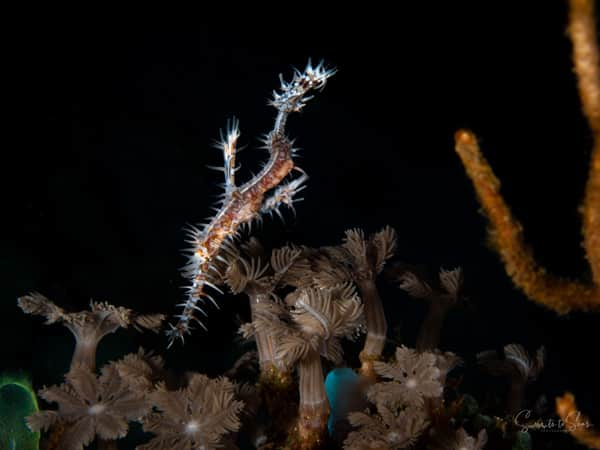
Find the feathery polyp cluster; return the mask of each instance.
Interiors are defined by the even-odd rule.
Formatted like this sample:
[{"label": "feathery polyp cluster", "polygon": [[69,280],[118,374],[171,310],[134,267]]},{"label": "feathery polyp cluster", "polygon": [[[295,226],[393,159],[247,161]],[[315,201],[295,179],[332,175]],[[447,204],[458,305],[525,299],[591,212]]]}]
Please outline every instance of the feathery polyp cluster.
[{"label": "feathery polyp cluster", "polygon": [[415,271],[400,269],[400,273],[391,275],[399,281],[399,287],[413,297],[428,301],[428,310],[424,321],[421,326],[416,346],[417,350],[422,351],[431,350],[438,348],[444,321],[449,309],[455,306],[462,297],[463,285],[463,272],[461,267],[450,270],[440,269],[439,276],[439,288],[434,288]]},{"label": "feathery polyp cluster", "polygon": [[361,374],[369,378],[374,378],[373,361],[380,358],[385,344],[387,332],[387,323],[382,303],[376,285],[376,279],[383,269],[386,262],[395,253],[397,241],[396,231],[387,225],[380,231],[366,238],[363,231],[359,229],[346,230],[344,242],[341,247],[347,256],[347,263],[350,269],[351,277],[358,288],[364,304],[367,334],[363,350],[360,355],[362,364]]},{"label": "feathery polyp cluster", "polygon": [[286,367],[297,365],[299,376],[298,388],[300,397],[298,427],[298,436],[305,443],[318,438],[325,428],[329,407],[324,385],[321,355],[337,363],[342,361],[342,350],[340,339],[344,337],[353,339],[362,323],[363,307],[351,284],[344,284],[330,288],[307,288],[300,289],[289,308],[275,302],[256,305],[253,327],[254,332],[264,332],[273,336],[277,346],[275,353],[276,359],[283,362]]},{"label": "feathery polyp cluster", "polygon": [[478,363],[488,373],[495,376],[504,376],[509,378],[510,382],[506,409],[508,413],[514,414],[521,410],[524,399],[526,385],[538,377],[543,368],[545,360],[545,351],[544,347],[540,347],[537,351],[534,357],[530,356],[523,346],[519,344],[509,344],[504,347],[504,358],[499,357],[495,350],[480,352],[477,356]]},{"label": "feathery polyp cluster", "polygon": [[[335,70],[325,68],[322,62],[315,67],[309,62],[303,73],[297,70],[289,83],[282,80],[280,91],[273,94],[273,98],[269,103],[278,110],[273,130],[265,138],[265,146],[269,152],[270,157],[258,174],[242,185],[238,186],[235,181],[236,163],[236,150],[240,134],[237,120],[229,122],[226,133],[221,142],[224,158],[225,188],[220,205],[215,216],[201,228],[192,228],[190,232],[191,245],[189,262],[184,269],[184,274],[190,281],[186,300],[179,306],[183,306],[183,312],[177,316],[178,322],[167,331],[171,343],[178,338],[183,341],[185,335],[191,332],[191,322],[195,321],[204,327],[201,321],[197,319],[196,312],[206,315],[199,304],[202,299],[214,300],[207,291],[207,287],[222,293],[218,287],[221,277],[217,265],[218,259],[225,260],[236,257],[231,243],[238,234],[242,225],[249,225],[266,213],[278,213],[281,205],[292,206],[296,194],[302,190],[307,177],[302,170],[295,167],[293,142],[285,136],[285,123],[290,113],[300,111],[311,97],[309,93],[323,88],[328,78],[334,74]],[[280,186],[282,182],[294,168],[302,172],[302,176],[288,184]],[[267,198],[267,193],[275,188],[271,196]]]},{"label": "feathery polyp cluster", "polygon": [[380,381],[369,387],[366,392],[368,400],[376,407],[376,412],[350,412],[349,417],[350,424],[357,429],[349,433],[344,443],[344,448],[350,450],[364,450],[373,448],[389,450],[407,448],[413,445],[433,420],[431,412],[427,406],[426,400],[441,399],[445,376],[460,360],[451,352],[443,355],[430,352],[418,352],[403,346],[396,349],[395,360],[389,363],[378,361],[374,362],[374,369],[377,375],[391,381]]},{"label": "feathery polyp cluster", "polygon": [[94,371],[96,367],[96,353],[97,345],[103,337],[121,328],[127,328],[131,326],[138,330],[143,328],[158,332],[164,318],[163,314],[139,314],[128,308],[115,306],[105,302],[90,302],[90,310],[70,313],[64,310],[43,295],[34,292],[18,298],[18,305],[26,313],[44,316],[47,320],[45,324],[62,323],[72,332],[76,340],[75,350],[71,363],[71,368],[81,365],[87,366],[90,370]]},{"label": "feathery polyp cluster", "polygon": [[143,418],[144,430],[157,434],[151,441],[137,448],[148,450],[156,450],[166,448],[199,448],[212,449],[223,446],[222,438],[230,432],[238,430],[240,426],[239,415],[243,407],[243,403],[235,398],[235,385],[225,378],[211,379],[201,374],[193,374],[187,387],[174,391],[169,391],[163,383],[159,383],[149,397],[159,411]]},{"label": "feathery polyp cluster", "polygon": [[56,425],[63,425],[65,429],[60,438],[61,449],[72,450],[79,450],[93,441],[96,436],[107,441],[124,437],[128,431],[128,422],[147,414],[152,405],[141,395],[129,389],[121,380],[114,365],[110,364],[104,367],[99,378],[86,366],[77,366],[71,369],[66,376],[66,383],[42,389],[39,394],[45,401],[58,403],[58,411],[47,410],[38,412],[27,418],[28,426],[34,431],[47,430]]}]

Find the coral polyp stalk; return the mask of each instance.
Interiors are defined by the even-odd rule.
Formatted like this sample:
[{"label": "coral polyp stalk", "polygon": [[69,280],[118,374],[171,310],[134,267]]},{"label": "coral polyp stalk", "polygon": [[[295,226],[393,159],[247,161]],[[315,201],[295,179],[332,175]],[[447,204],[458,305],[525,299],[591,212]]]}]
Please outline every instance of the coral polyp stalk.
[{"label": "coral polyp stalk", "polygon": [[92,334],[86,335],[82,334],[78,334],[77,330],[69,327],[76,339],[76,344],[71,363],[71,370],[78,364],[87,366],[94,372],[96,368],[96,354],[97,346],[101,338]]},{"label": "coral polyp stalk", "polygon": [[320,357],[325,357],[337,364],[342,363],[343,352],[340,342],[341,337],[353,338],[362,322],[363,307],[351,284],[327,288],[308,287],[298,291],[292,304],[266,303],[257,305],[251,331],[263,331],[275,337],[276,357],[285,367],[290,369],[297,365],[299,376],[299,393],[300,401],[296,428],[294,436],[302,449],[314,448],[315,443],[319,442],[325,430],[329,408],[324,382],[323,372]]},{"label": "coral polyp stalk", "polygon": [[87,366],[93,373],[96,368],[96,351],[98,344],[104,336],[113,333],[118,329],[132,326],[137,329],[144,328],[157,332],[164,318],[163,314],[150,314],[146,315],[138,314],[131,310],[123,307],[119,307],[103,302],[90,302],[90,310],[71,313],[67,312],[42,295],[36,292],[18,298],[18,305],[26,313],[45,316],[47,324],[62,323],[71,331],[76,340],[75,350],[71,362],[71,370],[79,366]]},{"label": "coral polyp stalk", "polygon": [[448,271],[442,269],[439,274],[441,289],[433,289],[429,283],[414,271],[405,269],[402,264],[398,264],[388,272],[392,279],[396,279],[399,283],[399,287],[408,293],[411,297],[421,299],[428,303],[427,313],[423,322],[420,327],[416,345],[417,351],[426,351],[438,348],[442,329],[445,318],[450,308],[456,304],[462,285],[462,269],[458,268]]},{"label": "coral polyp stalk", "polygon": [[[272,337],[266,333],[262,332],[256,332],[255,335],[256,344],[258,353],[261,372],[268,369],[270,366],[274,365],[275,357],[275,351]],[[254,320],[255,315],[253,305],[263,303],[270,300],[267,294],[257,293],[253,295],[249,294],[251,309],[251,320]]]},{"label": "coral polyp stalk", "polygon": [[326,394],[320,354],[314,350],[310,350],[306,357],[300,360],[298,365],[299,379],[299,392],[300,396],[298,430],[299,435],[305,443],[313,443],[319,439],[325,430],[329,413],[329,404]]},{"label": "coral polyp stalk", "polygon": [[382,303],[376,286],[374,280],[370,279],[357,281],[358,288],[364,303],[364,310],[367,333],[363,349],[360,354],[361,365],[361,373],[369,378],[375,379],[375,374],[373,370],[373,361],[378,360],[382,353],[386,341],[387,331],[387,323]]},{"label": "coral polyp stalk", "polygon": [[[260,370],[263,381],[277,384],[275,385],[288,384],[291,380],[289,371],[284,368],[280,361],[276,357],[276,347],[275,336],[266,332],[261,330],[257,330],[254,335],[258,353]],[[263,293],[251,290],[248,293],[250,299],[251,313],[251,317],[254,321],[256,315],[255,311],[258,305],[267,303],[272,301],[270,293]]]},{"label": "coral polyp stalk", "polygon": [[364,311],[367,334],[364,346],[360,354],[361,366],[361,373],[369,379],[374,379],[373,361],[380,359],[386,340],[387,330],[387,323],[382,303],[376,285],[376,279],[383,269],[386,261],[394,254],[396,247],[396,233],[389,225],[366,239],[362,230],[347,230],[343,247],[348,255],[348,260],[352,269],[352,277],[358,288],[364,304]]},{"label": "coral polyp stalk", "polygon": [[368,329],[368,331],[363,350],[367,355],[381,355],[386,340],[387,330],[387,324],[382,304],[376,287],[373,281],[364,282],[358,283],[360,293],[365,302],[365,319]]},{"label": "coral polyp stalk", "polygon": [[[274,92],[271,103],[278,111],[273,130],[269,133],[264,141],[270,155],[269,159],[257,175],[241,186],[235,185],[235,160],[237,141],[240,135],[236,120],[232,123],[222,144],[225,163],[224,167],[226,186],[222,204],[215,217],[201,229],[193,228],[190,234],[192,245],[190,260],[184,271],[191,283],[187,298],[182,305],[184,311],[177,317],[179,322],[166,332],[172,344],[177,337],[183,341],[184,336],[192,331],[191,322],[195,321],[204,327],[202,323],[196,316],[196,312],[204,313],[199,304],[204,299],[214,301],[207,290],[209,288],[220,292],[215,279],[215,263],[221,252],[229,253],[231,241],[237,235],[241,226],[258,219],[262,213],[277,211],[283,203],[292,208],[293,196],[299,191],[306,177],[302,177],[284,186],[280,186],[282,182],[295,167],[293,142],[285,135],[285,125],[290,113],[300,111],[311,97],[309,93],[323,88],[327,80],[336,71],[325,69],[321,63],[314,68],[309,62],[304,72],[296,71],[290,83],[281,80],[280,92]],[[267,192],[279,186],[270,198],[265,198]]]},{"label": "coral polyp stalk", "polygon": [[269,307],[276,297],[275,291],[280,284],[287,271],[291,268],[301,252],[286,247],[273,251],[268,262],[261,245],[254,237],[245,244],[240,245],[240,249],[248,256],[249,260],[240,255],[235,262],[226,269],[224,280],[234,294],[243,292],[248,296],[251,315],[251,322],[243,325],[240,329],[241,334],[247,337],[253,336],[256,343],[261,377],[261,383],[264,387],[268,385],[272,388],[279,389],[289,387],[291,380],[290,371],[276,355],[277,342],[274,335],[252,325],[263,307]]},{"label": "coral polyp stalk", "polygon": [[430,351],[439,347],[441,333],[446,316],[452,304],[441,301],[436,301],[435,299],[430,302],[426,316],[420,328],[416,343],[416,349],[419,351]]}]

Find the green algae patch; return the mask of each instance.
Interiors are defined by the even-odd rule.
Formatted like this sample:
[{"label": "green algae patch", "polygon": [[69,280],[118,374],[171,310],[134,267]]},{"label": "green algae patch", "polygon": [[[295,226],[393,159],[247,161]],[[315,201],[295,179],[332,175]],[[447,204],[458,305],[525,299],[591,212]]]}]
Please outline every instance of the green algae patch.
[{"label": "green algae patch", "polygon": [[40,437],[39,433],[30,431],[26,424],[25,418],[38,410],[38,403],[30,379],[27,375],[20,373],[4,373],[0,375],[0,450],[38,450]]}]

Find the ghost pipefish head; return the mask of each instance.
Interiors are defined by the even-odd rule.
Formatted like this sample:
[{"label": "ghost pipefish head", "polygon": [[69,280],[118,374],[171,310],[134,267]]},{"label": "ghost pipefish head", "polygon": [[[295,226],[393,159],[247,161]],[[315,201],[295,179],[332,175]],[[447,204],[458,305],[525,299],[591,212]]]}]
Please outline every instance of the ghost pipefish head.
[{"label": "ghost pipefish head", "polygon": [[308,93],[315,90],[322,90],[326,84],[328,78],[335,74],[337,70],[334,68],[326,68],[323,61],[313,67],[310,58],[304,72],[294,69],[294,76],[290,82],[286,82],[280,73],[280,82],[281,80],[280,92],[274,91],[272,100],[269,103],[283,113],[298,112],[305,106],[306,102],[312,98]]}]

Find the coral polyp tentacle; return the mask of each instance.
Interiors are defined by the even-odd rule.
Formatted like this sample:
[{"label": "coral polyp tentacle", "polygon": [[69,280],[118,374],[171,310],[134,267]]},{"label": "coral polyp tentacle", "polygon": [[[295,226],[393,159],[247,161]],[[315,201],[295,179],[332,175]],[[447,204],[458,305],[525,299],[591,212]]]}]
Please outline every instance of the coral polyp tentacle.
[{"label": "coral polyp tentacle", "polygon": [[[291,81],[287,82],[280,76],[281,83],[280,92],[275,92],[270,102],[277,110],[274,129],[264,138],[265,147],[269,153],[269,159],[258,173],[240,187],[235,184],[236,156],[240,134],[237,118],[229,121],[218,145],[223,151],[224,167],[218,169],[224,172],[225,180],[222,204],[215,208],[217,214],[202,228],[189,226],[187,230],[187,240],[191,245],[189,260],[181,271],[191,284],[187,287],[187,298],[181,305],[184,311],[177,316],[178,322],[166,331],[170,341],[169,346],[178,338],[183,342],[184,335],[190,333],[192,320],[198,322],[202,327],[207,328],[195,316],[196,311],[206,315],[199,303],[208,300],[217,305],[215,301],[206,291],[208,287],[222,293],[218,286],[220,275],[216,265],[227,264],[238,256],[233,243],[244,225],[250,226],[253,221],[260,222],[262,213],[276,213],[280,215],[279,207],[284,204],[293,210],[294,196],[305,188],[304,184],[308,177],[303,171],[300,177],[284,185],[279,186],[295,167],[293,157],[297,150],[290,139],[285,134],[285,124],[290,113],[300,111],[312,97],[309,93],[323,88],[328,78],[334,74],[335,70],[326,68],[322,62],[314,66],[309,62],[303,73],[296,70]],[[266,199],[266,194],[272,190],[273,194]]]}]

